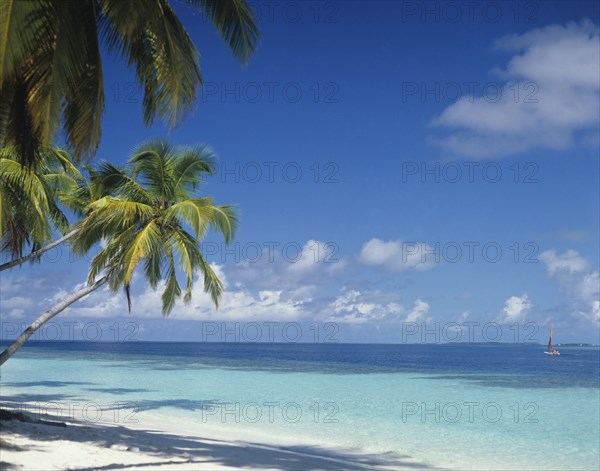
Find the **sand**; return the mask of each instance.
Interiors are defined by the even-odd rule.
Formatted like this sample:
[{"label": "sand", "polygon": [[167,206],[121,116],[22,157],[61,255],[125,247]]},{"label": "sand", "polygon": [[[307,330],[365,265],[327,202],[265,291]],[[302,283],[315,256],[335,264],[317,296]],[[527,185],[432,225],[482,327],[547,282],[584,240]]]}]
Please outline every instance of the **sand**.
[{"label": "sand", "polygon": [[59,420],[55,417],[21,414],[18,419],[0,421],[0,469],[9,471],[16,470],[147,470],[216,470],[249,469],[299,471],[334,470],[358,470],[423,469],[422,465],[403,461],[396,456],[377,456],[323,448],[291,445],[277,446],[272,443],[261,443],[191,435],[186,433],[173,432],[175,423],[161,430],[147,424],[123,425],[83,422],[75,420]]}]

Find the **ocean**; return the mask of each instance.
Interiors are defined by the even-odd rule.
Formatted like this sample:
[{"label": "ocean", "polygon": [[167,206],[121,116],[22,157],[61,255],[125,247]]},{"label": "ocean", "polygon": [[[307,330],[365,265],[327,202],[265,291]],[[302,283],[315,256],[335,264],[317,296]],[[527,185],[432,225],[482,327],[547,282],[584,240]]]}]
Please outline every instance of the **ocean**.
[{"label": "ocean", "polygon": [[275,344],[140,342],[29,342],[0,369],[2,401],[17,406],[26,403],[38,411],[64,417],[81,407],[79,420],[126,423],[177,424],[178,430],[209,437],[211,432],[263,442],[275,439],[280,443],[344,450],[358,457],[387,456],[412,467],[426,466],[460,470],[600,470],[600,350],[596,347],[560,347],[561,356],[543,355],[543,346],[516,344],[380,345],[358,344]]}]

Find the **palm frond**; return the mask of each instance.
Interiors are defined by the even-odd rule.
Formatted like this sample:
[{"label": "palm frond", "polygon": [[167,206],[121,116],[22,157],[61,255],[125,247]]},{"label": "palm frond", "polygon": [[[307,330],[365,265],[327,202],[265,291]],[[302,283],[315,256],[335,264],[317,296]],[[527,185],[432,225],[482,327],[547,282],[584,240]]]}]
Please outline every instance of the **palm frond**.
[{"label": "palm frond", "polygon": [[106,194],[120,195],[125,199],[149,205],[153,204],[158,200],[149,192],[127,172],[122,170],[107,162],[103,162],[93,174],[92,180],[102,187],[102,192]]},{"label": "palm frond", "polygon": [[188,4],[198,9],[210,19],[219,33],[228,44],[234,56],[243,64],[246,65],[250,57],[254,52],[260,40],[260,34],[256,23],[254,14],[246,1],[242,0],[187,0]]},{"label": "palm frond", "polygon": [[[61,128],[77,160],[95,155],[101,136],[101,117],[105,106],[100,43],[135,71],[136,80],[143,91],[142,107],[145,125],[151,125],[157,116],[169,127],[175,127],[186,114],[192,110],[202,81],[198,50],[167,0],[1,0],[0,5],[0,144],[18,145],[22,163],[34,163],[41,147],[49,146]],[[188,4],[206,14],[238,60],[245,64],[257,46],[260,36],[252,11],[245,0],[187,0]]]},{"label": "palm frond", "polygon": [[221,281],[211,267],[206,261],[202,255],[200,255],[199,260],[199,266],[204,278],[204,291],[211,296],[211,298],[217,309],[219,308],[220,301],[222,294],[223,289],[223,285]]},{"label": "palm frond", "polygon": [[214,208],[211,222],[214,230],[221,233],[225,239],[226,243],[230,243],[234,239],[238,224],[238,218],[235,206],[231,205],[223,205],[219,206],[214,206]]},{"label": "palm frond", "polygon": [[144,119],[147,125],[151,124],[157,114],[169,126],[174,127],[186,113],[191,110],[202,82],[199,63],[199,53],[166,0],[104,0],[102,4],[100,34],[110,51],[127,61],[128,65],[135,67],[136,77],[144,93],[143,102]]},{"label": "palm frond", "polygon": [[192,147],[179,147],[177,153],[178,157],[174,165],[173,172],[176,197],[183,199],[192,197],[194,192],[203,181],[204,175],[213,175],[215,171],[216,159],[216,155],[211,147],[203,145]]},{"label": "palm frond", "polygon": [[210,198],[200,198],[198,199],[190,199],[182,201],[171,206],[166,210],[165,217],[168,219],[176,219],[184,222],[191,226],[195,233],[197,238],[203,238],[209,225],[213,221],[214,207]]},{"label": "palm frond", "polygon": [[180,265],[186,276],[187,281],[186,290],[184,297],[184,301],[187,305],[191,300],[194,277],[194,269],[200,265],[201,254],[196,244],[196,240],[183,230],[179,230],[173,231],[171,235],[172,245],[179,257]]},{"label": "palm frond", "polygon": [[167,280],[164,291],[162,295],[162,314],[165,316],[169,315],[173,308],[176,302],[181,296],[181,289],[177,281],[175,264],[172,250],[168,255],[169,265],[167,271]]},{"label": "palm frond", "polygon": [[125,286],[129,285],[131,281],[133,273],[139,262],[143,259],[148,257],[155,252],[160,243],[160,231],[155,221],[151,221],[140,231],[138,233],[135,238],[129,246],[125,253],[125,275],[124,280]]}]

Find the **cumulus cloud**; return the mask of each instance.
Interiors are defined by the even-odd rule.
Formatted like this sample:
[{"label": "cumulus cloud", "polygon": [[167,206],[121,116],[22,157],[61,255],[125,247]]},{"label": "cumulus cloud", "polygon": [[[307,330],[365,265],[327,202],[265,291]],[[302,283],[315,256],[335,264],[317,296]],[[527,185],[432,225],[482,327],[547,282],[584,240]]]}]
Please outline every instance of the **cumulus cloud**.
[{"label": "cumulus cloud", "polygon": [[521,296],[512,296],[506,300],[502,313],[498,320],[501,322],[519,322],[525,320],[527,314],[533,306],[526,293]]},{"label": "cumulus cloud", "polygon": [[550,250],[540,253],[540,260],[546,264],[547,270],[550,275],[556,275],[562,272],[569,274],[583,273],[589,271],[590,266],[586,259],[583,257],[576,251],[569,249],[563,255],[558,255],[555,250]]},{"label": "cumulus cloud", "polygon": [[47,284],[45,279],[38,277],[33,278],[27,277],[15,277],[4,274],[1,278],[0,289],[0,299],[3,305],[10,297],[22,297],[23,293],[41,292]]},{"label": "cumulus cloud", "polygon": [[2,300],[2,309],[18,309],[24,312],[22,309],[32,307],[34,303],[31,298],[24,297],[19,295],[8,298]]},{"label": "cumulus cloud", "polygon": [[9,312],[8,316],[12,318],[19,319],[24,317],[25,311],[24,309],[16,308],[14,309],[13,309]]},{"label": "cumulus cloud", "polygon": [[[45,301],[50,304],[55,304],[61,301],[67,296],[71,293],[67,292],[64,288],[58,288],[52,295],[52,296],[45,298]],[[81,284],[77,284],[72,291],[76,291],[83,288],[84,284],[79,283]]]},{"label": "cumulus cloud", "polygon": [[[318,240],[310,240],[285,254],[280,250],[265,251],[254,257],[253,261],[247,260],[231,265],[210,264],[225,288],[218,313],[209,296],[203,292],[202,275],[197,272],[191,303],[187,306],[180,301],[171,314],[170,318],[184,320],[212,320],[216,318],[226,321],[283,320],[287,321],[305,318],[313,314],[306,307],[312,302],[315,290],[347,265],[337,252],[337,247]],[[103,292],[92,294],[69,310],[69,315],[92,317],[103,317],[127,312],[124,296]],[[161,295],[165,283],[159,284],[156,291],[144,284],[142,277],[137,277],[132,290],[133,316],[139,318],[161,318]]]},{"label": "cumulus cloud", "polygon": [[431,123],[435,126],[450,130],[451,134],[434,141],[445,150],[468,157],[482,158],[513,154],[533,149],[546,149],[561,150],[569,148],[576,144],[597,146],[600,102],[600,56],[599,27],[588,20],[578,23],[570,23],[566,25],[552,25],[520,35],[510,35],[499,39],[495,45],[497,50],[515,53],[503,70],[497,72],[505,81],[498,98],[485,96],[474,98],[465,96],[449,106]]},{"label": "cumulus cloud", "polygon": [[[51,302],[51,299],[45,299],[44,296],[47,295],[47,289],[48,285],[44,279],[37,277],[33,279],[26,277],[11,277],[3,275],[0,285],[0,318],[22,319],[32,312],[39,316],[43,311],[42,306]],[[42,301],[36,302],[36,296],[28,296],[33,293],[40,293]],[[61,291],[58,294],[67,292]]]},{"label": "cumulus cloud", "polygon": [[325,268],[334,269],[339,268],[340,259],[337,253],[338,248],[335,244],[327,243],[315,240],[309,240],[302,248],[297,258],[292,262],[287,264],[287,269],[290,273],[301,276],[315,273],[317,271]]},{"label": "cumulus cloud", "polygon": [[324,242],[316,240],[309,240],[301,248],[298,244],[295,250],[284,253],[284,249],[263,252],[254,260],[245,260],[227,267],[227,272],[238,284],[257,289],[297,289],[312,290],[318,285],[332,280],[341,272],[348,268],[348,261],[341,257],[338,252],[339,248],[334,244]]},{"label": "cumulus cloud", "polygon": [[[293,290],[264,290],[252,291],[239,284],[232,287],[223,265],[212,264],[211,266],[225,287],[219,311],[217,312],[209,295],[203,292],[202,273],[195,273],[196,281],[192,293],[192,301],[187,305],[180,301],[170,315],[172,319],[187,320],[213,320],[217,317],[221,320],[241,320],[272,319],[295,320],[304,314],[303,303],[310,301],[309,297],[299,295]],[[116,316],[127,313],[125,295],[114,294],[106,287],[87,297],[67,310],[69,316],[84,317],[103,317]],[[133,309],[131,315],[135,318],[161,318],[161,296],[165,282],[160,282],[155,291],[138,279],[134,286],[132,300]]]},{"label": "cumulus cloud", "polygon": [[326,310],[330,314],[326,321],[354,324],[360,324],[378,322],[382,323],[407,322],[415,322],[424,318],[430,308],[429,304],[419,299],[416,300],[412,309],[407,309],[399,303],[392,301],[383,301],[386,296],[381,293],[373,291],[364,292],[354,289],[343,288],[340,293],[330,304]]},{"label": "cumulus cloud", "polygon": [[[414,305],[406,307],[399,303],[397,293],[370,289],[361,283],[361,289],[347,289],[341,284],[351,280],[357,261],[356,257],[342,258],[337,252],[337,247],[317,240],[310,240],[303,244],[299,253],[286,259],[281,251],[249,261],[228,265],[210,264],[225,288],[218,312],[209,296],[204,293],[201,273],[196,273],[191,302],[187,305],[180,301],[169,316],[174,320],[193,321],[317,321],[333,321],[358,324],[365,323],[415,322],[423,319],[429,312],[430,305],[421,299],[413,300]],[[137,271],[131,288],[132,312],[128,312],[126,297],[122,291],[115,293],[105,286],[85,297],[65,310],[64,317],[79,319],[93,319],[117,317],[136,319],[160,319],[164,281],[154,290],[148,286],[141,271]],[[409,269],[420,270],[429,268],[434,264],[422,262],[421,257],[428,248],[425,244],[403,244],[399,241],[385,242],[378,239],[373,239],[364,245],[358,258],[363,263],[398,272]],[[17,318],[39,314],[40,307],[22,294],[27,282],[3,284],[1,306],[11,317]],[[46,283],[39,297],[43,306],[50,306],[61,300],[71,292],[82,288],[85,284],[61,287]]]},{"label": "cumulus cloud", "polygon": [[434,265],[431,254],[434,250],[426,244],[422,243],[413,243],[398,241],[384,241],[378,238],[374,238],[363,244],[359,257],[359,261],[366,265],[379,267],[392,272],[399,272],[413,269],[420,271],[431,269]]},{"label": "cumulus cloud", "polygon": [[568,250],[559,255],[554,249],[540,253],[539,259],[546,265],[547,273],[557,284],[560,290],[569,296],[572,310],[581,316],[600,323],[600,275],[598,271],[593,270],[590,263],[576,251]]},{"label": "cumulus cloud", "polygon": [[429,312],[430,306],[427,302],[422,301],[421,299],[417,299],[414,304],[413,308],[408,314],[404,322],[415,322],[423,320],[426,314]]},{"label": "cumulus cloud", "polygon": [[[197,273],[190,305],[179,302],[171,314],[172,319],[191,320],[206,320],[210,319],[237,320],[275,319],[292,320],[310,317],[316,311],[307,309],[314,300],[314,292],[325,289],[327,282],[338,283],[336,274],[347,267],[346,261],[341,258],[335,245],[311,239],[304,244],[295,244],[297,250],[264,252],[253,261],[246,261],[231,265],[210,264],[223,283],[225,289],[218,313],[209,296],[204,293],[201,273]],[[146,283],[140,270],[134,277],[131,291],[133,310],[129,315],[125,296],[122,292],[114,293],[106,286],[90,294],[65,310],[64,316],[79,318],[104,318],[124,316],[135,318],[161,318],[161,296],[165,282],[159,284],[154,291]],[[32,299],[23,295],[32,284],[32,280],[15,278],[2,283],[0,307],[6,314],[15,317],[38,315],[41,306],[48,307],[62,300],[71,292],[82,288],[84,284],[80,283],[72,286],[54,286],[50,283],[42,283],[39,292],[39,305],[34,306]],[[329,299],[325,296],[320,302],[321,306],[326,305]]]}]

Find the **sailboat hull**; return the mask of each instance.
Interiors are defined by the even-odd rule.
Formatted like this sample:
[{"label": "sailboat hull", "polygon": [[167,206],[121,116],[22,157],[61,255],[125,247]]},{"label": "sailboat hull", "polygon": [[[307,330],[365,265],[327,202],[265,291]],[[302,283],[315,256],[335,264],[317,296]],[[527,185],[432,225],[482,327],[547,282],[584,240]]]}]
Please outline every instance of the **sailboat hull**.
[{"label": "sailboat hull", "polygon": [[560,353],[559,352],[553,353],[554,352],[549,352],[545,351],[544,354],[551,355],[560,355]]}]

